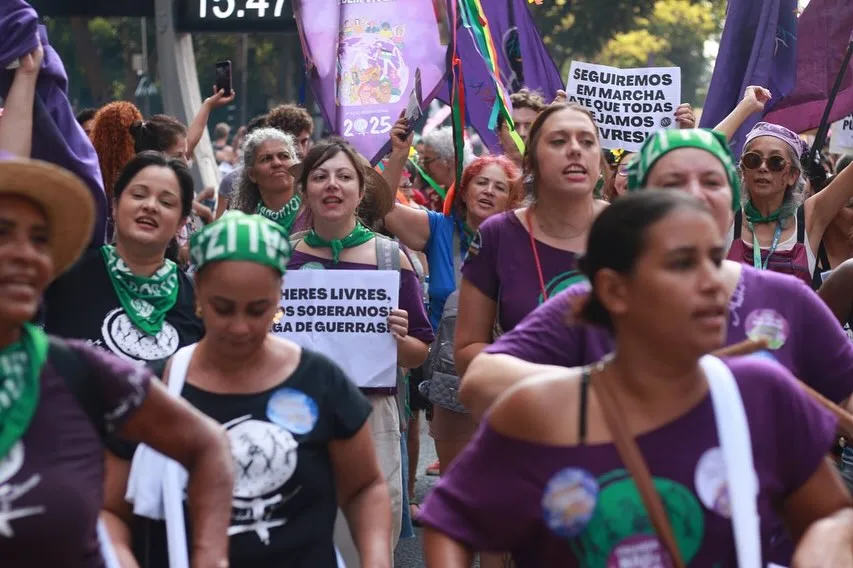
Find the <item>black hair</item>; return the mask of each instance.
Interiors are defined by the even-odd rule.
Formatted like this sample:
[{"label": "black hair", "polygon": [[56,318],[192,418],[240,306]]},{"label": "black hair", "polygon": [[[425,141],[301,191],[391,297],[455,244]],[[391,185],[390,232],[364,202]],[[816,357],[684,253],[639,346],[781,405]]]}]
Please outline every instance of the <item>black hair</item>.
[{"label": "black hair", "polygon": [[83,125],[84,123],[93,119],[97,113],[98,109],[94,108],[84,108],[78,112],[75,118],[79,125]]},{"label": "black hair", "polygon": [[137,153],[149,150],[165,152],[174,145],[179,136],[187,136],[187,127],[176,118],[166,115],[153,115],[149,121],[135,121],[130,127],[130,132],[134,140],[134,148]]},{"label": "black hair", "polygon": [[134,177],[141,171],[150,166],[165,167],[171,169],[175,174],[179,182],[181,202],[181,216],[186,217],[191,213],[194,196],[194,185],[191,173],[187,166],[182,160],[175,158],[170,158],[156,151],[143,151],[132,158],[121,171],[114,186],[113,193],[115,202],[119,201],[122,194]]},{"label": "black hair", "polygon": [[645,249],[648,229],[673,211],[682,208],[690,208],[710,214],[703,203],[689,194],[673,191],[647,191],[626,194],[606,208],[595,220],[590,230],[586,252],[579,261],[579,268],[592,284],[592,289],[588,296],[573,306],[576,318],[586,323],[601,326],[613,332],[614,326],[611,316],[596,294],[595,277],[600,270],[608,269],[623,275],[631,274]]}]

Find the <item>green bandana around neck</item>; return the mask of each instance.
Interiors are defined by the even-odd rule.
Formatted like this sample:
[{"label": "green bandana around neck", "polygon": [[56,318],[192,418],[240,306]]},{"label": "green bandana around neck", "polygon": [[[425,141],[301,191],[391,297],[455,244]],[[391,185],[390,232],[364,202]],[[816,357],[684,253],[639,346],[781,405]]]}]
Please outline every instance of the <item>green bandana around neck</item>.
[{"label": "green bandana around neck", "polygon": [[280,225],[285,231],[288,236],[291,232],[302,203],[302,197],[296,192],[293,197],[280,209],[276,211],[268,208],[261,203],[258,204],[255,213],[264,217]]},{"label": "green bandana around neck", "polygon": [[47,357],[49,341],[46,334],[39,328],[31,324],[23,324],[20,340],[0,350],[0,462],[6,456],[15,443],[19,441],[29,427],[38,405],[40,390],[40,374]]},{"label": "green bandana around neck", "polygon": [[106,245],[100,248],[106,264],[108,275],[121,305],[131,322],[140,330],[149,336],[156,336],[161,330],[167,314],[176,304],[179,290],[179,281],[177,264],[166,258],[162,267],[149,277],[134,275],[112,245]]},{"label": "green bandana around neck", "polygon": [[732,211],[736,211],[740,208],[741,182],[736,163],[728,145],[725,135],[719,132],[708,129],[666,129],[657,131],[647,138],[638,153],[632,157],[628,166],[628,175],[627,186],[630,191],[645,189],[648,176],[656,162],[662,157],[671,151],[681,148],[696,148],[704,150],[712,154],[722,163],[732,190]]},{"label": "green bandana around neck", "polygon": [[313,228],[305,237],[304,242],[311,247],[324,248],[330,248],[332,252],[332,263],[338,265],[341,253],[344,249],[358,246],[369,241],[375,237],[374,233],[367,228],[360,222],[357,221],[355,227],[347,236],[342,239],[336,239],[328,241],[319,236]]},{"label": "green bandana around neck", "polygon": [[743,207],[744,215],[750,223],[771,223],[779,220],[782,211],[781,207],[775,211],[765,216],[754,206],[750,199]]},{"label": "green bandana around neck", "polygon": [[284,275],[291,255],[291,246],[288,239],[290,233],[280,224],[260,215],[251,215],[232,210],[193,235],[190,241],[190,253],[192,261],[198,270],[210,263],[220,261],[247,261],[271,267]]}]

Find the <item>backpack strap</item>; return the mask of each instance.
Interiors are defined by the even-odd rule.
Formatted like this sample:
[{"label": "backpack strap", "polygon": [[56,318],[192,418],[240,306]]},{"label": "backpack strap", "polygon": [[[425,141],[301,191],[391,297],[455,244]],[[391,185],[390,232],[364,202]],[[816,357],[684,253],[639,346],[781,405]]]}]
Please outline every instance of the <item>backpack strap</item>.
[{"label": "backpack strap", "polygon": [[289,239],[290,245],[294,251],[298,245],[302,242],[309,231],[305,230],[290,234]]},{"label": "backpack strap", "polygon": [[740,207],[735,213],[734,218],[734,239],[736,240],[741,238],[742,231],[742,227],[743,213]]},{"label": "backpack strap", "polygon": [[451,254],[453,262],[455,288],[459,289],[461,285],[462,275],[462,265],[461,238],[459,232],[459,231],[454,224],[453,230],[452,247]]},{"label": "backpack strap", "polygon": [[797,230],[797,243],[803,244],[805,241],[805,234],[806,226],[805,217],[804,206],[801,205],[797,210],[796,214]]},{"label": "backpack strap", "polygon": [[50,336],[49,340],[48,359],[65,382],[68,388],[87,415],[102,441],[106,443],[109,439],[106,426],[104,401],[100,391],[92,380],[88,376],[92,371],[91,367],[80,354],[76,353],[68,343],[59,338]]},{"label": "backpack strap", "polygon": [[377,270],[390,270],[400,272],[401,268],[400,253],[400,248],[397,242],[384,236],[377,234],[375,238],[377,265]]}]

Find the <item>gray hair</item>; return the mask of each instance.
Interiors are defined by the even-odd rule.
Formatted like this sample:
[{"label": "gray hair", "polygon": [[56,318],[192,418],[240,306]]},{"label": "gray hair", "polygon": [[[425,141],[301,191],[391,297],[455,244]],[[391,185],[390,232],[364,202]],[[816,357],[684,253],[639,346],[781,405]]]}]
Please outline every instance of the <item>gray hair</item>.
[{"label": "gray hair", "polygon": [[[785,191],[779,217],[782,223],[783,228],[787,228],[794,218],[800,206],[804,203],[805,199],[806,178],[800,161],[800,157],[796,155],[793,149],[786,144],[786,151],[791,167],[797,170],[798,174],[796,181],[791,185],[785,188]],[[743,207],[750,201],[750,192],[741,168],[740,172],[743,190],[741,199]],[[746,145],[743,150],[744,155],[747,151]]]},{"label": "gray hair", "polygon": [[258,147],[265,142],[270,141],[280,142],[284,145],[285,149],[294,159],[294,163],[298,162],[299,156],[293,136],[274,128],[265,127],[254,130],[245,136],[242,145],[242,156],[239,167],[240,171],[234,183],[234,196],[231,208],[250,214],[254,213],[261,200],[260,191],[256,183],[250,179],[249,172],[255,161]]},{"label": "gray hair", "polygon": [[[455,147],[452,127],[444,127],[432,131],[422,137],[421,141],[425,147],[429,147],[435,151],[439,158],[452,164],[455,159]],[[476,159],[470,142],[466,140],[464,144],[463,153],[463,167],[467,167],[472,162]]]}]

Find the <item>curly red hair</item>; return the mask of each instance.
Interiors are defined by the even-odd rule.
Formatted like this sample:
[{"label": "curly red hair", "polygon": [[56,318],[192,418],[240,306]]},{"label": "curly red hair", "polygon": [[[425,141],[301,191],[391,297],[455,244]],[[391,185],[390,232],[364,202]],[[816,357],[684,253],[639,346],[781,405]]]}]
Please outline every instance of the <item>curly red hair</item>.
[{"label": "curly red hair", "polygon": [[136,155],[134,139],[130,132],[130,127],[134,122],[143,120],[143,116],[137,107],[128,101],[117,101],[108,104],[99,109],[95,116],[90,138],[98,155],[104,186],[108,199],[112,199],[114,185],[122,169]]},{"label": "curly red hair", "polygon": [[497,165],[503,170],[509,181],[509,198],[507,204],[507,211],[519,206],[524,198],[521,180],[521,172],[513,162],[504,156],[487,155],[477,158],[464,169],[458,193],[453,186],[448,190],[444,205],[444,214],[449,216],[454,208],[464,219],[465,213],[464,197],[466,189],[475,178],[481,174],[484,169],[492,165]]}]

